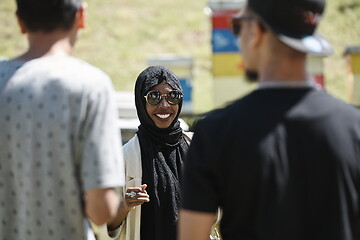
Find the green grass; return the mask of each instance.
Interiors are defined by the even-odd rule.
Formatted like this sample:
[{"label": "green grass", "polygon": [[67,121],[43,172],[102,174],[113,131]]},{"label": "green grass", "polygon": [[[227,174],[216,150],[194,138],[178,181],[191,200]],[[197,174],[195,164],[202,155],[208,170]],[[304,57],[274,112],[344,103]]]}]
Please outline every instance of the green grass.
[{"label": "green grass", "polygon": [[358,23],[360,16],[360,0],[329,0],[325,17],[319,29],[324,33],[333,45],[335,51],[334,55],[325,60],[325,69],[326,85],[329,92],[346,101],[349,101],[349,91],[348,87],[349,71],[348,66],[343,55],[346,46],[351,45],[360,45],[360,27]]},{"label": "green grass", "polygon": [[[211,42],[210,38],[211,26],[209,17],[204,14],[203,9],[208,5],[206,0],[184,0],[180,1],[158,0],[134,0],[130,1],[118,0],[88,0],[88,27],[81,33],[73,55],[80,57],[104,70],[113,80],[115,88],[122,91],[132,91],[136,77],[147,65],[147,59],[158,54],[169,53],[194,58],[193,81],[193,97],[195,112],[201,112],[209,110],[213,107],[212,97],[211,52]],[[360,17],[360,0],[329,0],[325,17],[320,27],[321,32],[334,44],[335,54],[325,60],[325,67],[324,72],[326,79],[326,86],[329,92],[342,99],[348,100],[347,78],[348,74],[345,60],[342,53],[347,45],[360,44],[360,26],[357,21]],[[20,34],[14,15],[15,7],[15,0],[0,0],[0,21],[2,25],[0,32],[0,56],[12,57],[19,54],[26,49],[26,38]],[[244,89],[250,89],[246,85]]]}]

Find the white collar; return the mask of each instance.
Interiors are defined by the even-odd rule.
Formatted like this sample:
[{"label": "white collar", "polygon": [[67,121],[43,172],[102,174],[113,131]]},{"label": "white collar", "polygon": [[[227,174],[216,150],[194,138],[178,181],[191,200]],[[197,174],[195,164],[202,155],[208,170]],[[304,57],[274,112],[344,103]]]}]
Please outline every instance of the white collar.
[{"label": "white collar", "polygon": [[307,87],[318,88],[317,85],[312,77],[307,77],[309,78],[303,81],[274,81],[260,82],[258,86],[258,89],[280,88],[302,88]]}]

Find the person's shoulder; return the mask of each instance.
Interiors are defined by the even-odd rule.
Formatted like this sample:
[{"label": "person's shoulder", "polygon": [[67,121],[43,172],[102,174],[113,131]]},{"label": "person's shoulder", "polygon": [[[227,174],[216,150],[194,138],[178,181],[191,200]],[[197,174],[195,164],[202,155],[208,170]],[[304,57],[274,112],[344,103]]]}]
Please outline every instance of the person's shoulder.
[{"label": "person's shoulder", "polygon": [[314,91],[313,93],[320,98],[329,105],[332,106],[340,111],[345,112],[351,113],[357,115],[359,115],[360,113],[360,109],[354,105],[346,102],[324,91]]},{"label": "person's shoulder", "polygon": [[187,131],[183,131],[183,136],[188,144],[190,144],[194,134],[194,132]]},{"label": "person's shoulder", "polygon": [[34,62],[29,64],[28,69],[34,73],[32,74],[37,74],[43,76],[46,81],[54,81],[72,91],[82,91],[99,92],[105,89],[110,89],[112,84],[111,80],[108,75],[98,68],[78,58],[71,56],[66,56],[62,55],[58,56],[45,57]]},{"label": "person's shoulder", "polygon": [[360,108],[352,104],[348,103],[345,102],[339,99],[335,98],[334,100],[337,104],[337,107],[339,110],[340,111],[334,114],[343,114],[346,116],[348,116],[355,119],[360,120]]},{"label": "person's shoulder", "polygon": [[134,152],[138,152],[140,150],[140,146],[139,141],[137,134],[135,134],[128,142],[123,145],[123,150],[124,154],[127,154],[136,151]]},{"label": "person's shoulder", "polygon": [[188,131],[183,131],[182,134],[183,132],[183,136],[188,137],[190,140],[193,136],[194,132]]},{"label": "person's shoulder", "polygon": [[70,78],[74,83],[74,80],[79,81],[90,81],[98,79],[104,79],[108,77],[103,71],[88,63],[78,58],[72,56],[64,55],[56,55],[52,56],[44,57],[32,60],[25,63],[24,66],[25,69],[33,74],[39,74],[43,76],[51,76],[54,78],[63,79]]},{"label": "person's shoulder", "polygon": [[141,178],[142,174],[141,163],[141,150],[139,140],[137,134],[135,134],[134,137],[129,140],[123,147],[123,154],[125,162],[126,171],[126,175],[128,176]]},{"label": "person's shoulder", "polygon": [[220,137],[221,133],[222,132],[226,131],[226,129],[232,125],[234,125],[230,122],[234,121],[230,118],[234,117],[235,113],[231,114],[232,109],[231,105],[224,108],[214,110],[210,112],[209,112],[203,117],[196,122],[194,128],[195,136],[199,134],[200,133],[207,136]]},{"label": "person's shoulder", "polygon": [[[312,120],[314,119],[327,122],[341,121],[343,125],[344,123],[351,125],[355,122],[360,122],[360,110],[359,108],[336,97],[324,91],[315,90],[308,94],[302,103],[297,109],[294,113],[297,114],[293,116],[300,116],[302,117],[307,116],[303,119],[308,119]],[[321,125],[326,127],[326,124]]]},{"label": "person's shoulder", "polygon": [[244,109],[244,107],[248,101],[252,96],[252,94],[250,94],[242,98],[236,100],[221,108],[218,108],[206,113],[203,118],[198,121],[202,123],[202,124],[206,124],[215,125],[219,123],[222,125],[226,122],[231,121],[235,121],[242,116],[242,112]]},{"label": "person's shoulder", "polygon": [[78,74],[80,75],[78,76],[86,76],[86,77],[91,79],[100,77],[107,78],[108,76],[100,69],[81,59],[71,56],[59,56],[58,58],[54,57],[53,61],[59,65],[63,64],[70,72],[74,72]]}]

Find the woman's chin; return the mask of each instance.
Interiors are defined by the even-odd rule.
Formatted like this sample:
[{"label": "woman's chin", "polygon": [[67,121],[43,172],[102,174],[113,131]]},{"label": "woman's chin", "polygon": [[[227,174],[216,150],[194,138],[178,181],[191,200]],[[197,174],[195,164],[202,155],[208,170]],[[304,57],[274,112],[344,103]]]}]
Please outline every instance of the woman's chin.
[{"label": "woman's chin", "polygon": [[155,124],[158,128],[163,129],[167,128],[171,125],[171,121],[170,123],[163,123],[165,122],[157,123],[159,122],[155,123]]},{"label": "woman's chin", "polygon": [[162,129],[167,128],[169,127],[174,119],[173,117],[170,117],[166,119],[162,119],[155,116],[153,119],[154,122],[157,127]]}]

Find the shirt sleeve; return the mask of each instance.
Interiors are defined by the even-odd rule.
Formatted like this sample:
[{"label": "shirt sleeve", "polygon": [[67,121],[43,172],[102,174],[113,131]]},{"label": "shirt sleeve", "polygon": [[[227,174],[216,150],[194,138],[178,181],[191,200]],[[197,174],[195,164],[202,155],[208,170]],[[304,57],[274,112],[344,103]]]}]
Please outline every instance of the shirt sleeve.
[{"label": "shirt sleeve", "polygon": [[214,138],[212,131],[201,121],[199,121],[196,126],[191,144],[185,162],[184,179],[182,191],[182,208],[196,211],[209,212],[213,213],[217,211],[219,203],[218,200],[218,194],[219,178],[217,168],[217,161],[218,149],[216,146],[216,138]]},{"label": "shirt sleeve", "polygon": [[81,179],[85,190],[100,188],[124,186],[125,178],[124,162],[122,154],[122,146],[116,106],[115,95],[110,78],[106,78],[88,91],[90,93],[83,98],[83,126],[81,130],[82,134],[82,148],[80,149]]}]

